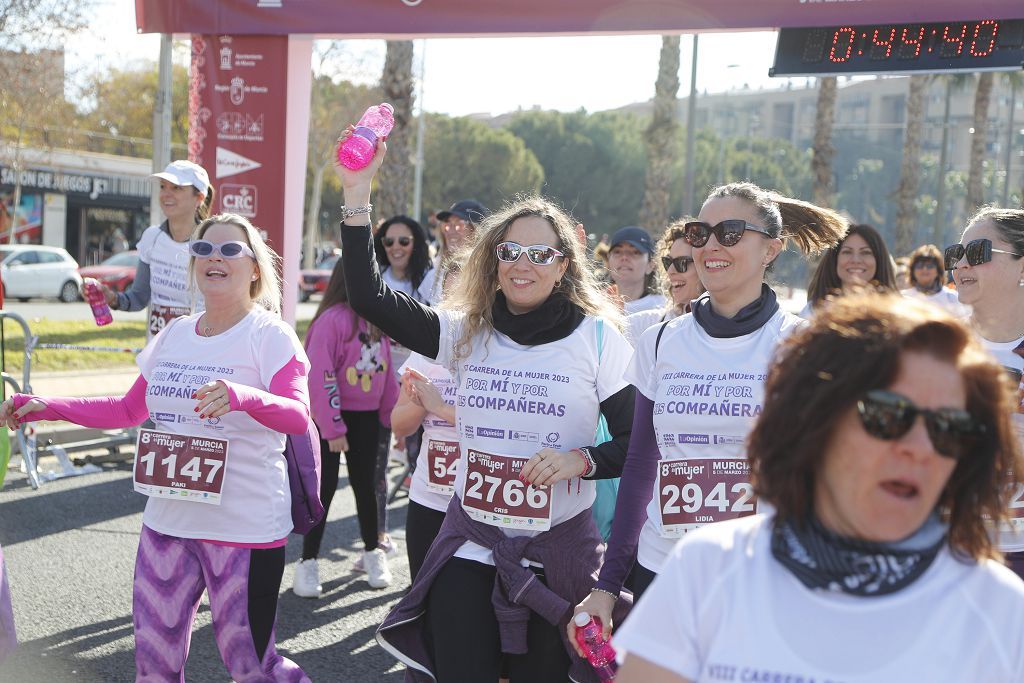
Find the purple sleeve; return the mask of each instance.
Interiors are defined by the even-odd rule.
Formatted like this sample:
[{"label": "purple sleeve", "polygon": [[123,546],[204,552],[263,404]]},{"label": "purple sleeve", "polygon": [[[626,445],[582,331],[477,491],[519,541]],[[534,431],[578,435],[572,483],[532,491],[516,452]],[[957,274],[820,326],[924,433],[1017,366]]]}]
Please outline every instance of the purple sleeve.
[{"label": "purple sleeve", "polygon": [[604,561],[596,587],[614,594],[618,594],[634,563],[640,534],[647,517],[646,509],[651,497],[660,457],[653,425],[653,402],[637,390],[635,400],[633,427],[619,487],[614,519]]},{"label": "purple sleeve", "polygon": [[45,404],[45,410],[29,413],[21,421],[64,420],[86,427],[105,429],[125,428],[139,425],[149,417],[145,399],[147,383],[141,374],[126,394],[122,397],[36,397],[18,393],[13,396],[14,408],[19,409],[32,398],[36,398]]},{"label": "purple sleeve", "polygon": [[244,411],[263,426],[276,431],[288,434],[302,434],[307,430],[309,418],[309,404],[306,365],[295,356],[275,374],[270,383],[270,392],[234,383],[221,379],[228,391],[231,409]]},{"label": "purple sleeve", "polygon": [[348,324],[353,315],[335,315],[333,309],[329,309],[314,322],[307,333],[306,351],[310,361],[309,384],[309,400],[311,413],[323,439],[330,441],[347,434],[347,428],[340,414],[340,390],[337,379],[343,360],[343,340],[348,337],[350,332]]},{"label": "purple sleeve", "polygon": [[379,410],[380,416],[380,420],[383,426],[389,429],[391,428],[391,413],[397,402],[399,395],[400,386],[398,380],[397,369],[392,366],[393,357],[391,353],[391,343],[390,339],[382,339],[386,348],[385,352],[387,359],[387,367],[385,381],[382,393],[381,402]]}]

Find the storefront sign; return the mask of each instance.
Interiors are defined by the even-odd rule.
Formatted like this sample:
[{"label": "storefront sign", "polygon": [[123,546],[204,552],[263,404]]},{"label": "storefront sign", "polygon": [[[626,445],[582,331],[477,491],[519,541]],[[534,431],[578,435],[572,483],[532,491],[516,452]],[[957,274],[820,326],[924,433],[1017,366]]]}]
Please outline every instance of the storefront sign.
[{"label": "storefront sign", "polygon": [[[128,176],[90,175],[69,173],[44,169],[27,169],[20,172],[20,180],[22,188],[76,194],[86,194],[93,200],[105,195],[114,195],[124,197],[149,197],[152,189],[152,180],[147,176]],[[0,185],[14,186],[19,176],[11,167],[0,167]]]}]

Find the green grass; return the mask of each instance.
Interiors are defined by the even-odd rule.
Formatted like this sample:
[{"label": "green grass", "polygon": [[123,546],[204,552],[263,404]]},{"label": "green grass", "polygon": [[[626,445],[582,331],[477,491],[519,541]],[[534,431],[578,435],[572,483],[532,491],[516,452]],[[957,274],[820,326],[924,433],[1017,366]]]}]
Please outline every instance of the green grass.
[{"label": "green grass", "polygon": [[[122,348],[140,348],[145,345],[145,321],[118,321],[99,328],[92,320],[70,321],[54,321],[42,319],[29,322],[31,334],[38,336],[38,343],[54,343],[74,345]],[[113,369],[134,366],[134,354],[125,352],[104,352],[76,350],[36,349],[31,360],[31,372]],[[3,323],[4,339],[4,361],[6,371],[20,378],[24,356],[24,336],[21,326],[8,320]],[[309,325],[308,319],[298,322],[298,334],[302,340]]]}]

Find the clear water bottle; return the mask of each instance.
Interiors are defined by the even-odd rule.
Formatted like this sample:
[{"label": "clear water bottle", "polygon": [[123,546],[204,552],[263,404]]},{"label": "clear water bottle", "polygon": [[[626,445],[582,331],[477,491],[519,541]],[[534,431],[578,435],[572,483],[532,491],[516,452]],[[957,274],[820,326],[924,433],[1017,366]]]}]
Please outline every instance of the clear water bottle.
[{"label": "clear water bottle", "polygon": [[354,132],[338,148],[338,160],[344,166],[352,170],[359,170],[367,166],[373,159],[379,140],[387,136],[391,131],[394,125],[394,111],[392,105],[385,103],[368,108],[356,125]]},{"label": "clear water bottle", "polygon": [[614,681],[617,671],[616,653],[609,641],[605,640],[603,636],[601,623],[586,612],[580,612],[574,618],[576,629],[575,635],[577,643],[586,655],[588,661],[594,669],[601,681]]},{"label": "clear water bottle", "polygon": [[93,278],[85,278],[83,283],[86,299],[90,306],[97,326],[103,326],[113,322],[113,318],[105,296],[98,281]]}]

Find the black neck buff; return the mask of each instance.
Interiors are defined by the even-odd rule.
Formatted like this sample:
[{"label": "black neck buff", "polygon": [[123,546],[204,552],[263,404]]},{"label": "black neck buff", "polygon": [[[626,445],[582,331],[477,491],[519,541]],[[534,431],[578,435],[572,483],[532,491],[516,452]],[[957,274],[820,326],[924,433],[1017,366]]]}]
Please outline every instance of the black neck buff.
[{"label": "black neck buff", "polygon": [[585,315],[581,309],[561,293],[555,292],[538,307],[526,313],[515,315],[508,310],[507,301],[503,292],[498,290],[491,310],[494,329],[522,345],[530,346],[548,343],[562,339],[570,335],[584,319]]},{"label": "black neck buff", "polygon": [[758,299],[744,307],[733,318],[727,318],[716,313],[711,308],[710,293],[704,293],[692,303],[692,312],[696,321],[709,336],[717,338],[733,338],[756,332],[779,310],[776,294],[767,284],[763,282],[761,294]]},{"label": "black neck buff", "polygon": [[771,550],[774,557],[808,588],[821,589],[865,597],[882,596],[901,590],[919,578],[929,567],[946,541],[947,527],[940,519],[937,513],[933,513],[921,528],[907,539],[896,543],[881,543],[843,537],[828,530],[813,516],[799,529],[791,523],[782,524],[776,523],[772,531]]}]

